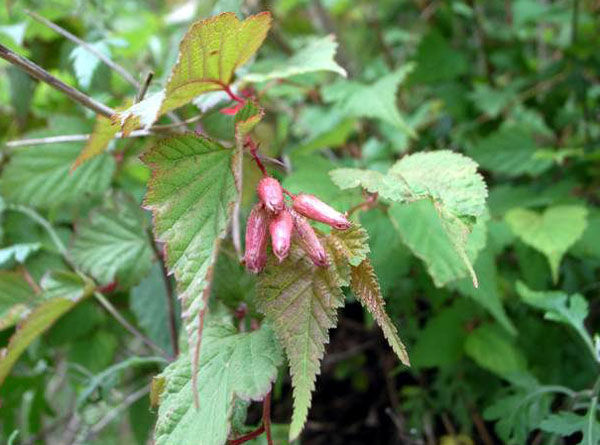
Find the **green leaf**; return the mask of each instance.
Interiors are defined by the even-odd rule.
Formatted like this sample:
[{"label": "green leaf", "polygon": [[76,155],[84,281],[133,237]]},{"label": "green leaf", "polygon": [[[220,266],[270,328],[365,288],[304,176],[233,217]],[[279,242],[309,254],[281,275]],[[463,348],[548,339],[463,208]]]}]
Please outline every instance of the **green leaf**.
[{"label": "green leaf", "polygon": [[497,268],[492,250],[488,247],[479,253],[474,264],[474,268],[480,280],[480,287],[475,289],[467,279],[463,279],[456,283],[457,289],[464,295],[468,296],[474,300],[489,312],[495,319],[500,324],[512,335],[517,335],[517,330],[507,315],[502,303],[502,298],[498,276]]},{"label": "green leaf", "polygon": [[453,50],[445,38],[436,29],[432,29],[421,41],[418,48],[415,61],[416,67],[410,78],[411,82],[415,82],[431,84],[437,84],[443,81],[455,79],[468,71],[468,63],[463,54],[460,52]]},{"label": "green leaf", "polygon": [[351,272],[351,286],[355,295],[362,305],[366,307],[380,326],[384,334],[390,345],[403,364],[410,366],[408,354],[404,345],[398,335],[396,327],[385,311],[385,302],[381,294],[379,284],[376,276],[369,260],[365,259],[357,266],[353,266]]},{"label": "green leaf", "polygon": [[469,321],[475,315],[472,303],[464,298],[455,301],[451,307],[444,308],[428,319],[427,324],[419,333],[411,353],[412,365],[416,368],[443,367],[457,363],[463,355],[464,344],[468,333],[466,327]]},{"label": "green leaf", "polygon": [[345,116],[361,117],[379,119],[392,125],[414,138],[415,132],[405,121],[399,112],[396,103],[396,90],[415,66],[409,62],[395,71],[388,74],[371,85],[345,81],[323,88],[323,98],[327,103],[336,102],[335,112]]},{"label": "green leaf", "polygon": [[523,208],[515,208],[506,213],[505,219],[515,234],[525,243],[544,254],[548,258],[554,283],[558,281],[559,267],[562,257],[569,249],[583,234],[587,226],[587,208],[573,205],[548,207],[542,214]]},{"label": "green leaf", "polygon": [[150,270],[153,255],[146,229],[145,216],[139,207],[130,197],[123,193],[115,193],[107,197],[101,206],[92,209],[87,219],[77,224],[71,254],[74,261],[84,272],[92,276],[100,283],[105,285],[116,280],[124,287],[128,287],[138,282]]},{"label": "green leaf", "polygon": [[175,273],[179,297],[182,303],[182,313],[189,336],[197,330],[198,315],[204,307],[203,293],[208,283],[207,276],[216,257],[217,242],[225,234],[231,209],[236,198],[236,192],[232,170],[233,150],[226,149],[213,141],[191,134],[164,139],[143,155],[142,160],[153,170],[145,200],[146,207],[152,210],[155,237],[165,243],[166,261],[169,270]]},{"label": "green leaf", "polygon": [[491,324],[483,324],[469,334],[465,343],[465,352],[470,357],[480,366],[502,377],[508,377],[514,374],[525,372],[527,367],[525,358],[522,353],[511,340],[504,331]]},{"label": "green leaf", "polygon": [[35,242],[33,243],[26,243],[16,244],[0,249],[0,267],[6,268],[12,266],[15,262],[23,264],[30,255],[38,251],[42,247],[41,243]]},{"label": "green leaf", "polygon": [[389,215],[393,225],[400,235],[405,245],[409,247],[413,254],[424,262],[428,272],[437,287],[441,287],[460,278],[471,275],[471,281],[476,280],[475,271],[471,269],[470,263],[475,260],[479,251],[486,245],[486,232],[485,221],[480,219],[467,239],[462,238],[464,233],[468,233],[466,227],[459,221],[458,228],[464,232],[456,234],[448,230],[448,224],[444,224],[432,203],[424,200],[405,205],[393,204],[389,209]]},{"label": "green leaf", "polygon": [[80,202],[91,195],[96,196],[102,193],[109,187],[115,167],[115,163],[112,157],[105,154],[99,156],[82,166],[74,172],[70,172],[70,168],[80,152],[80,145],[76,143],[57,143],[38,146],[21,150],[14,154],[4,169],[0,181],[0,190],[3,196],[10,202],[46,208],[66,203],[70,204]]},{"label": "green leaf", "polygon": [[257,307],[271,322],[278,338],[285,350],[288,358],[292,380],[294,400],[294,407],[289,436],[291,441],[299,435],[306,421],[317,374],[320,372],[320,363],[325,351],[324,345],[329,339],[328,331],[337,325],[337,309],[343,305],[344,301],[339,285],[341,280],[334,267],[324,268],[315,267],[298,246],[292,245],[288,258],[280,264],[271,255],[265,270],[259,275],[256,300]]},{"label": "green leaf", "polygon": [[222,90],[232,82],[235,71],[249,60],[262,44],[270,27],[271,13],[263,12],[240,21],[234,13],[224,13],[208,19],[194,23],[184,37],[180,45],[178,58],[164,90],[151,96],[114,116],[114,120],[119,122],[125,134],[140,126],[147,128],[160,116],[190,102],[199,95],[208,92]]},{"label": "green leaf", "polygon": [[229,432],[234,398],[240,398],[244,400],[261,400],[269,392],[272,383],[277,376],[277,367],[282,361],[281,351],[271,329],[267,324],[263,324],[260,329],[249,333],[238,333],[231,323],[220,323],[210,319],[204,328],[198,378],[198,388],[200,405],[198,410],[194,409],[190,360],[183,354],[166,368],[161,375],[165,385],[160,395],[160,403],[154,438],[157,445],[179,445],[187,443],[196,443],[205,445],[225,443]]},{"label": "green leaf", "polygon": [[600,441],[600,423],[597,419],[595,410],[590,409],[586,415],[584,416],[572,412],[564,411],[550,415],[541,422],[539,426],[542,430],[550,433],[557,434],[564,437],[569,436],[579,431],[582,432],[582,438],[578,445],[597,445]]},{"label": "green leaf", "polygon": [[335,62],[334,57],[338,45],[333,34],[325,37],[312,39],[302,48],[295,53],[287,60],[277,63],[268,70],[257,70],[255,65],[252,71],[243,77],[243,81],[254,82],[262,82],[274,79],[280,79],[292,77],[301,74],[320,71],[329,71],[337,73],[346,78],[347,72]]},{"label": "green leaf", "polygon": [[45,276],[41,283],[45,300],[31,311],[23,322],[19,324],[15,333],[10,339],[6,348],[0,351],[1,360],[0,365],[0,386],[3,382],[15,363],[31,342],[41,335],[59,318],[71,309],[80,301],[91,293],[92,287],[76,275],[69,272],[62,272]]},{"label": "green leaf", "polygon": [[584,320],[588,315],[588,301],[580,294],[576,294],[569,296],[565,293],[561,291],[534,291],[530,289],[522,282],[518,281],[516,285],[516,289],[524,302],[535,308],[545,311],[544,316],[546,319],[566,324],[572,327],[580,336],[590,351],[594,359],[600,362],[600,358],[597,354],[591,338],[584,324]]},{"label": "green leaf", "polygon": [[531,431],[540,427],[541,422],[549,415],[554,396],[549,388],[541,386],[534,377],[528,374],[524,374],[516,378],[512,378],[514,386],[509,387],[508,394],[495,396],[492,404],[483,412],[484,419],[491,421],[496,421],[495,430],[504,443],[515,444],[522,444],[526,443]]},{"label": "green leaf", "polygon": [[40,298],[36,295],[31,287],[21,273],[10,271],[0,271],[0,330],[10,327],[19,322],[24,314],[39,302]]},{"label": "green leaf", "polygon": [[153,341],[160,346],[163,350],[173,353],[170,337],[167,304],[167,295],[161,265],[156,261],[152,266],[148,275],[136,286],[131,289],[129,301],[131,312],[134,314],[138,324],[148,336]]},{"label": "green leaf", "polygon": [[[476,276],[467,253],[468,236],[478,218],[484,213],[487,190],[482,177],[477,172],[477,164],[467,157],[445,150],[441,151],[417,153],[403,158],[394,165],[385,175],[376,171],[355,169],[337,169],[330,173],[334,183],[343,189],[356,187],[360,185],[370,192],[379,194],[384,198],[401,203],[407,203],[427,199],[433,202],[438,221],[432,230],[438,233],[437,240],[447,239],[462,265],[454,266],[450,261],[445,268],[457,271],[441,278],[438,273],[431,274],[439,287],[451,279],[461,277],[464,267],[470,273],[474,286],[478,285]],[[391,206],[396,208],[395,217],[399,230],[404,230],[405,242],[423,259],[427,257],[428,241],[413,243],[407,240],[410,236],[405,230],[411,230],[415,237],[420,239],[429,226],[411,223],[411,227],[403,227],[398,219],[405,210],[397,206]],[[425,204],[413,205],[412,209],[422,213],[423,219],[431,220],[431,213]]]},{"label": "green leaf", "polygon": [[540,158],[536,155],[537,147],[530,133],[522,128],[518,127],[505,127],[478,142],[468,153],[474,159],[484,168],[493,172],[510,177],[515,177],[526,174],[533,176],[539,175],[552,166],[552,161]]}]

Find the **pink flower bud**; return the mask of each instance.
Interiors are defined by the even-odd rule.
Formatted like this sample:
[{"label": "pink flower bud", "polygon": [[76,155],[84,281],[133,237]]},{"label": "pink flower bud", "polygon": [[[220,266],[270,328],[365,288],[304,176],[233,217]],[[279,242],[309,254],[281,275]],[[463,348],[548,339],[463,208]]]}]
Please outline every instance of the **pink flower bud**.
[{"label": "pink flower bud", "polygon": [[347,219],[345,215],[339,212],[323,202],[313,195],[307,194],[299,194],[293,197],[293,209],[299,213],[309,218],[329,225],[340,230],[346,230],[351,226],[351,222]]},{"label": "pink flower bud", "polygon": [[287,256],[289,251],[293,226],[293,222],[292,217],[288,211],[284,209],[272,220],[269,226],[272,244],[272,248],[274,253],[281,263]]},{"label": "pink flower bud", "polygon": [[282,188],[280,184],[275,178],[267,176],[260,180],[257,187],[257,193],[260,200],[270,212],[279,213],[284,207],[284,200]]},{"label": "pink flower bud", "polygon": [[269,221],[269,216],[262,203],[254,205],[247,222],[245,244],[245,250],[244,261],[247,269],[252,273],[259,273],[265,267],[267,259],[266,247],[268,238],[267,233],[267,229]]},{"label": "pink flower bud", "polygon": [[296,238],[300,245],[310,258],[314,264],[320,267],[325,267],[329,266],[328,258],[324,248],[318,237],[308,221],[302,216],[290,209],[290,213],[293,219]]}]

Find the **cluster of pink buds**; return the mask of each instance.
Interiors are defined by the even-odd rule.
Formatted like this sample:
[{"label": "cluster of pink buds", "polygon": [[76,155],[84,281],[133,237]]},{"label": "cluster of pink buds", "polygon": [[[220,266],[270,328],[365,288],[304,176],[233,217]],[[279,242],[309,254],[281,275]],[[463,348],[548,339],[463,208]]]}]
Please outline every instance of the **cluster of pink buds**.
[{"label": "cluster of pink buds", "polygon": [[326,252],[316,233],[305,217],[327,224],[339,230],[346,230],[352,225],[345,215],[337,211],[314,196],[309,194],[303,194],[293,195],[289,192],[285,192],[292,200],[291,207],[286,205],[284,197],[284,190],[276,179],[265,175],[256,188],[259,201],[252,210],[247,222],[244,259],[247,269],[253,273],[259,273],[265,266],[267,258],[267,251],[268,235],[270,234],[273,253],[281,263],[288,255],[293,237],[304,250],[315,265],[326,268],[329,264]]}]

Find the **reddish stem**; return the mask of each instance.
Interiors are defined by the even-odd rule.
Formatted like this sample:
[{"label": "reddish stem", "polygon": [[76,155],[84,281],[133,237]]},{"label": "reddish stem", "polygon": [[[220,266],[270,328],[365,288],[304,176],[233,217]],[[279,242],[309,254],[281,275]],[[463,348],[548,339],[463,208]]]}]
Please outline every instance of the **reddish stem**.
[{"label": "reddish stem", "polygon": [[223,84],[221,84],[222,87],[224,92],[229,95],[230,98],[235,101],[240,103],[244,103],[245,101],[244,99],[238,96],[230,89],[229,85]]},{"label": "reddish stem", "polygon": [[251,155],[264,176],[268,176],[265,168],[257,153],[259,146],[252,139],[250,135],[247,135],[246,140],[244,146],[248,148]]},{"label": "reddish stem", "polygon": [[266,426],[262,425],[260,427],[253,431],[247,434],[236,439],[235,439],[228,441],[228,445],[238,445],[244,443],[257,437],[265,431],[265,427]]},{"label": "reddish stem", "polygon": [[267,441],[268,445],[273,445],[272,437],[271,432],[271,420],[270,416],[271,398],[271,391],[269,391],[265,398],[263,402],[263,425],[265,429]]}]

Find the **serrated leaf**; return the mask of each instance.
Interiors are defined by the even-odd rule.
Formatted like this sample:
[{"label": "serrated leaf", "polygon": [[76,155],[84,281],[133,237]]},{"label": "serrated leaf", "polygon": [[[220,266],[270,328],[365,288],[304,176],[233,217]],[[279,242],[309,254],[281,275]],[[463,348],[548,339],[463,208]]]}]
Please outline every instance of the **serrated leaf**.
[{"label": "serrated leaf", "polygon": [[[437,239],[446,238],[455,254],[463,266],[454,267],[454,260],[445,262],[448,268],[457,270],[440,279],[439,274],[435,272],[431,274],[439,287],[452,279],[462,277],[464,267],[470,273],[474,286],[479,285],[467,251],[467,241],[474,224],[484,212],[487,189],[482,177],[477,172],[477,164],[468,158],[453,152],[443,150],[438,152],[418,153],[405,157],[399,161],[385,174],[370,170],[352,169],[337,169],[330,173],[333,181],[342,189],[360,186],[373,193],[378,193],[384,198],[401,203],[408,203],[420,200],[431,200],[437,214],[437,222],[431,222],[437,227],[435,231],[445,234]],[[402,223],[402,213],[408,211],[397,206],[391,206],[397,210],[394,219],[398,229],[418,234],[429,229],[429,225],[411,223],[410,228]],[[421,243],[407,241],[413,251],[428,251],[428,239]],[[429,222],[432,218],[426,204],[413,204],[411,209],[425,212],[423,215]],[[422,259],[435,257],[438,253],[432,252],[433,256],[422,253],[418,254]],[[408,233],[404,233],[403,238],[408,239]]]},{"label": "serrated leaf", "polygon": [[455,51],[435,27],[420,41],[417,51],[416,60],[416,68],[410,77],[410,81],[437,85],[445,81],[454,79],[468,71],[468,64],[462,52]]},{"label": "serrated leaf", "polygon": [[43,246],[38,241],[33,243],[24,243],[16,244],[0,249],[0,267],[6,268],[12,266],[16,262],[22,264],[32,254],[38,251]]},{"label": "serrated leaf", "polygon": [[19,357],[29,345],[33,341],[42,334],[59,318],[71,309],[80,301],[91,293],[92,288],[76,275],[68,272],[62,272],[46,276],[42,281],[43,297],[45,301],[38,305],[28,314],[26,319],[18,325],[16,332],[10,339],[7,347],[0,351],[0,385],[2,384]]},{"label": "serrated leaf", "polygon": [[415,138],[415,131],[409,126],[401,115],[396,104],[396,91],[399,85],[403,82],[414,67],[413,63],[409,63],[396,70],[382,77],[373,84],[367,85],[356,82],[343,81],[322,89],[323,99],[328,103],[335,102],[335,112],[345,116],[364,117],[368,118],[379,119],[392,125]]},{"label": "serrated leaf", "polygon": [[164,90],[151,96],[122,112],[117,113],[114,118],[126,133],[140,126],[147,128],[161,115],[189,103],[200,94],[221,90],[232,82],[235,70],[247,62],[262,44],[270,27],[271,13],[263,12],[240,21],[234,13],[224,13],[211,18],[194,23],[184,37],[180,45],[178,58]]},{"label": "serrated leaf", "polygon": [[122,192],[107,196],[102,205],[91,210],[88,218],[77,224],[73,244],[70,250],[74,261],[84,272],[92,276],[101,284],[105,285],[116,280],[123,286],[127,287],[138,282],[150,270],[153,255],[146,230],[145,217],[138,205]]},{"label": "serrated leaf", "polygon": [[563,437],[569,436],[579,431],[582,433],[582,438],[578,445],[597,445],[600,441],[600,422],[598,422],[596,412],[592,409],[593,403],[585,416],[580,415],[569,411],[563,411],[555,414],[551,414],[542,421],[539,426],[542,430],[550,433],[557,434]]},{"label": "serrated leaf", "polygon": [[75,172],[70,173],[70,167],[78,155],[81,147],[76,143],[58,143],[38,146],[33,149],[25,149],[14,154],[4,169],[0,182],[0,190],[7,201],[45,208],[65,203],[72,203],[80,201],[90,195],[99,195],[109,187],[115,164],[114,160],[109,155],[101,155],[87,163]]},{"label": "serrated leaf", "polygon": [[208,284],[207,276],[215,259],[217,242],[226,233],[230,210],[237,196],[232,171],[233,150],[227,149],[208,139],[191,134],[164,139],[143,155],[142,160],[152,171],[144,204],[153,212],[153,227],[156,238],[165,242],[166,262],[170,271],[174,272],[177,283],[179,297],[182,302],[182,315],[189,335],[196,331],[198,315],[203,308],[202,294]]},{"label": "serrated leaf", "polygon": [[549,207],[541,214],[532,210],[521,208],[515,208],[506,213],[505,219],[513,231],[522,241],[545,255],[549,262],[554,283],[558,281],[559,267],[562,257],[575,242],[581,237],[587,226],[587,216],[588,212],[585,207],[570,205]]},{"label": "serrated leaf", "polygon": [[352,266],[357,266],[365,260],[370,250],[368,242],[369,237],[365,229],[361,227],[358,223],[353,223],[352,227],[346,230],[333,230],[331,234],[327,236],[327,242],[333,250],[340,253],[348,262]]},{"label": "serrated leaf", "polygon": [[396,327],[385,311],[385,302],[381,294],[379,284],[376,276],[369,260],[365,259],[357,266],[351,267],[351,286],[355,295],[362,305],[367,308],[381,328],[390,345],[403,364],[410,366],[408,354],[404,345],[398,335]]},{"label": "serrated leaf", "polygon": [[75,160],[70,170],[74,170],[87,160],[97,156],[104,152],[108,146],[109,142],[112,140],[119,130],[118,126],[113,124],[111,120],[101,115],[97,115],[93,131],[85,145]]},{"label": "serrated leaf", "polygon": [[274,79],[283,79],[306,73],[322,71],[328,71],[337,73],[346,78],[347,72],[335,62],[334,58],[338,45],[333,34],[325,37],[312,39],[309,43],[295,53],[287,60],[277,63],[268,70],[256,70],[256,65],[252,71],[244,76],[243,80],[250,82],[262,82]]},{"label": "serrated leaf", "polygon": [[198,380],[198,388],[200,403],[199,410],[194,409],[191,374],[192,372],[190,360],[183,354],[163,371],[161,378],[165,378],[159,395],[160,403],[154,438],[157,445],[180,445],[185,443],[212,444],[219,445],[226,442],[230,427],[234,398],[240,398],[244,400],[261,400],[269,392],[272,383],[277,376],[277,366],[283,361],[280,348],[270,327],[264,323],[259,330],[248,333],[238,333],[231,323],[225,323],[209,320],[203,334]]},{"label": "serrated leaf", "polygon": [[320,363],[325,351],[324,344],[329,341],[329,330],[337,325],[337,309],[345,303],[339,285],[340,279],[335,272],[335,267],[321,268],[314,266],[298,246],[293,245],[287,259],[280,265],[272,255],[265,269],[259,276],[256,300],[258,310],[265,314],[287,354],[292,380],[294,399],[294,407],[289,436],[291,441],[299,435],[306,421],[311,401],[311,394],[315,387],[315,380],[320,371]]},{"label": "serrated leaf", "polygon": [[591,337],[588,333],[584,323],[585,318],[588,316],[588,304],[586,299],[580,294],[574,294],[570,296],[561,291],[534,291],[530,289],[522,282],[518,281],[516,285],[516,289],[524,302],[538,309],[545,311],[544,315],[546,319],[566,324],[570,326],[577,332],[593,355],[594,359],[600,361],[594,352],[595,350]]},{"label": "serrated leaf", "polygon": [[0,330],[10,327],[17,323],[23,315],[40,301],[40,297],[36,296],[33,290],[21,273],[10,271],[0,271]]}]

